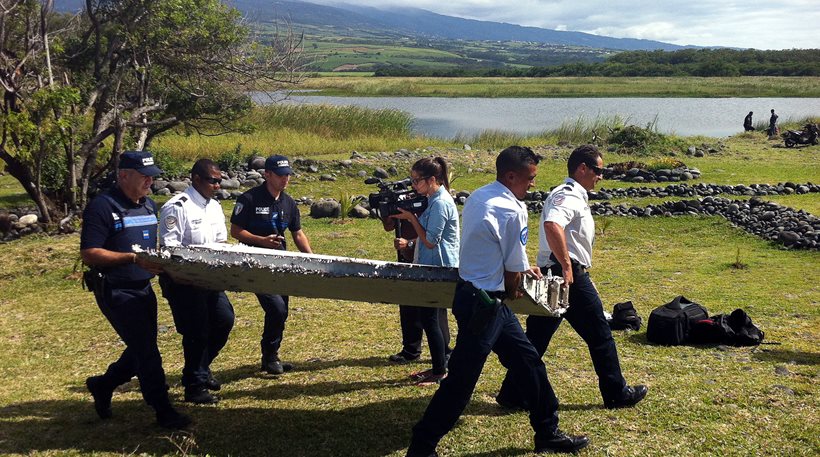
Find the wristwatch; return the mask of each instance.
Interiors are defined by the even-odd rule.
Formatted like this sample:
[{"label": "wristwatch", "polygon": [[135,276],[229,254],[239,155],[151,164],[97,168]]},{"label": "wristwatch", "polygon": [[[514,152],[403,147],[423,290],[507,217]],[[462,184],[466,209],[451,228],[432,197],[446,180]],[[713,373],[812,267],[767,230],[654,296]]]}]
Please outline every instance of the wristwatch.
[{"label": "wristwatch", "polygon": [[407,244],[408,248],[412,249],[416,248],[415,247],[416,242],[413,240],[409,240]]}]

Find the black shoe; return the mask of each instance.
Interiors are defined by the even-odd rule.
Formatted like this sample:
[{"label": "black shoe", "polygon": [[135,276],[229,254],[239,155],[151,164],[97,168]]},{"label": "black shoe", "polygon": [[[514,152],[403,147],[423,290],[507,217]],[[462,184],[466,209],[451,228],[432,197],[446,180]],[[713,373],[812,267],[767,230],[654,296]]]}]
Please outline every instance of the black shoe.
[{"label": "black shoe", "polygon": [[184,401],[197,404],[216,404],[219,400],[210,393],[205,386],[190,386],[185,388]]},{"label": "black shoe", "polygon": [[208,378],[204,385],[205,388],[209,390],[215,391],[219,391],[221,388],[221,383],[213,377],[213,375],[209,373]]},{"label": "black shoe", "polygon": [[528,404],[524,401],[515,401],[508,398],[499,393],[495,398],[497,404],[503,408],[508,410],[515,411],[528,411]]},{"label": "black shoe", "polygon": [[633,406],[638,403],[647,395],[648,387],[644,385],[638,385],[634,386],[627,386],[624,391],[622,397],[616,400],[606,401],[604,403],[606,408],[610,409],[621,408],[628,408]]},{"label": "black shoe", "polygon": [[280,375],[286,372],[288,372],[294,369],[293,363],[283,362],[279,359],[278,353],[272,353],[263,351],[261,366],[261,370],[273,375]]},{"label": "black shoe", "polygon": [[535,453],[555,452],[560,453],[570,453],[575,452],[585,447],[589,444],[589,439],[585,436],[570,436],[561,431],[556,429],[553,435],[545,438],[536,436],[535,443]]},{"label": "black shoe", "polygon": [[403,351],[389,356],[388,361],[399,364],[405,364],[414,362],[420,360],[420,355],[411,356]]},{"label": "black shoe", "polygon": [[164,428],[177,430],[187,428],[192,422],[191,418],[176,411],[173,407],[168,406],[157,410],[156,415],[158,424]]},{"label": "black shoe", "polygon": [[93,376],[86,379],[86,386],[93,398],[95,411],[101,419],[108,419],[112,416],[111,400],[112,402],[113,389],[109,389],[105,384],[103,376]]}]

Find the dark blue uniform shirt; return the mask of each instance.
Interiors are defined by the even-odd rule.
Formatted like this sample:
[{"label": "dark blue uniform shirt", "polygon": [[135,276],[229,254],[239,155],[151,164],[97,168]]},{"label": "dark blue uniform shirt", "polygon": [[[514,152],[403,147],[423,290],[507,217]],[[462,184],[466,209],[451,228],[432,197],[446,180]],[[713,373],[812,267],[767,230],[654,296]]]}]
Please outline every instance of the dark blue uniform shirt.
[{"label": "dark blue uniform shirt", "polygon": [[[284,192],[281,192],[278,199],[274,199],[264,183],[251,189],[243,194],[238,198],[231,217],[231,222],[258,236],[267,236],[273,234],[284,236],[286,230],[293,232],[301,230],[300,213],[294,199]],[[283,239],[281,247],[282,251],[286,249],[286,245]]]},{"label": "dark blue uniform shirt", "polygon": [[[119,187],[115,186],[92,200],[87,206],[83,214],[83,223],[81,235],[80,249],[99,248],[117,252],[133,252],[132,246],[136,244],[145,249],[156,249],[158,224],[156,203],[148,197],[141,198],[139,203],[135,203],[125,196]],[[107,277],[110,283],[142,281],[152,278],[152,274],[135,264],[125,264],[100,269]]]}]

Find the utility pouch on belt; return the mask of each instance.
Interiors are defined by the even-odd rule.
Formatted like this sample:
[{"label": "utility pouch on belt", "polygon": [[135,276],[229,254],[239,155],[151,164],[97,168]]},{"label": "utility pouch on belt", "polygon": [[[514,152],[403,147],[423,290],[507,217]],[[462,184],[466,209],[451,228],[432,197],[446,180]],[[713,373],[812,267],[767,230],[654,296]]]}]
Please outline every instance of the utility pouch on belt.
[{"label": "utility pouch on belt", "polygon": [[483,333],[489,323],[495,316],[502,304],[500,299],[490,297],[485,290],[476,288],[478,299],[475,310],[468,324],[470,331],[476,335]]},{"label": "utility pouch on belt", "polygon": [[84,288],[90,292],[95,293],[103,291],[104,274],[94,268],[83,273],[83,284]]}]

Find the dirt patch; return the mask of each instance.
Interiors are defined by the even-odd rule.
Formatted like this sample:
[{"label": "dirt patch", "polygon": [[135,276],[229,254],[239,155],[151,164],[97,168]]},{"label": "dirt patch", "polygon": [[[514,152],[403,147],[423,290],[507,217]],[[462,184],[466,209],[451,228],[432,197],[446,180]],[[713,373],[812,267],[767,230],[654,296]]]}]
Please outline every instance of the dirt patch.
[{"label": "dirt patch", "polygon": [[352,71],[354,71],[358,69],[359,65],[353,64],[344,64],[337,67],[332,70],[333,72]]}]

